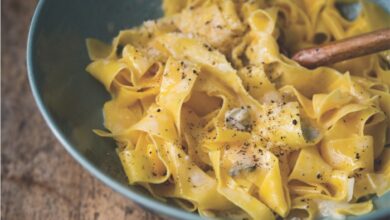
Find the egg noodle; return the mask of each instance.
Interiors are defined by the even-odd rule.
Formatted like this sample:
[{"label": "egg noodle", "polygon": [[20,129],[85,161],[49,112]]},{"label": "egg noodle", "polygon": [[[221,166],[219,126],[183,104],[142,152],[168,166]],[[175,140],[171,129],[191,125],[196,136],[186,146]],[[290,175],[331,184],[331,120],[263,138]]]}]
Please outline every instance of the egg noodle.
[{"label": "egg noodle", "polygon": [[383,28],[390,24],[389,15],[368,1],[359,2],[362,7],[356,18],[346,18],[337,10],[341,3],[330,0],[260,0],[256,1],[232,0],[166,0],[163,4],[165,17],[154,21],[146,21],[142,26],[122,31],[109,45],[94,39],[86,40],[91,61],[86,70],[103,84],[113,98],[104,105],[104,125],[109,131],[95,130],[98,135],[114,138],[118,146],[117,151],[130,184],[143,186],[155,197],[164,201],[169,199],[190,212],[198,211],[204,218],[238,219],[272,219],[280,217],[288,219],[311,219],[328,216],[334,218],[368,213],[374,209],[371,196],[382,195],[390,188],[390,148],[386,148],[390,113],[390,51],[367,56],[312,70],[307,69],[288,58],[295,52],[301,49]]}]

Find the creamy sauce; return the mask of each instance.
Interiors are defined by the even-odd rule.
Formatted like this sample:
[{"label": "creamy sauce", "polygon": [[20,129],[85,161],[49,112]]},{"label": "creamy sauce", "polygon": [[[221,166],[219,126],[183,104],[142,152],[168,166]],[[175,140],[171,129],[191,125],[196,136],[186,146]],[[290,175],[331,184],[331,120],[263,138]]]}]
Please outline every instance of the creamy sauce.
[{"label": "creamy sauce", "polygon": [[330,217],[333,219],[341,220],[343,219],[347,219],[345,215],[339,213],[340,208],[341,209],[346,209],[351,204],[347,203],[350,202],[352,198],[353,194],[355,179],[353,178],[349,178],[348,181],[348,187],[347,192],[346,201],[343,202],[327,200],[326,201],[322,200],[318,200],[316,201],[318,206],[319,213],[319,217],[322,218]]}]

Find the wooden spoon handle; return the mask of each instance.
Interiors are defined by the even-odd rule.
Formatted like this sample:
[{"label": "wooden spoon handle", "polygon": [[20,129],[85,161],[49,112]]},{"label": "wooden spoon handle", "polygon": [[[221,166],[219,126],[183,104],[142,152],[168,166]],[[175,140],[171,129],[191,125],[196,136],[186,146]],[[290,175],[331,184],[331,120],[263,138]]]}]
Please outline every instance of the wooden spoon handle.
[{"label": "wooden spoon handle", "polygon": [[309,68],[313,68],[334,63],[353,58],[390,49],[390,28],[380,30],[349,38],[316,47],[300,50],[291,58],[303,66]]}]

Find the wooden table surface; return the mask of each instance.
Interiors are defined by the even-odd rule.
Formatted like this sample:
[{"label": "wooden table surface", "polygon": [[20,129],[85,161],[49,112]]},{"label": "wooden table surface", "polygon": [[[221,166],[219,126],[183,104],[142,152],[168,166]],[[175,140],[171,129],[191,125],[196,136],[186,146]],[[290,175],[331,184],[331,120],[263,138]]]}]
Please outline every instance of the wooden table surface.
[{"label": "wooden table surface", "polygon": [[43,220],[78,219],[142,219],[155,220],[162,219],[144,210],[134,203],[104,185],[85,170],[72,158],[67,153],[50,131],[39,112],[33,98],[28,84],[25,54],[28,28],[37,0],[3,0],[1,4],[2,22],[2,29],[1,44],[2,48],[1,73],[1,91],[2,95],[1,108],[2,113],[1,118],[1,144],[2,148],[1,157],[1,219],[11,220],[16,219]]}]

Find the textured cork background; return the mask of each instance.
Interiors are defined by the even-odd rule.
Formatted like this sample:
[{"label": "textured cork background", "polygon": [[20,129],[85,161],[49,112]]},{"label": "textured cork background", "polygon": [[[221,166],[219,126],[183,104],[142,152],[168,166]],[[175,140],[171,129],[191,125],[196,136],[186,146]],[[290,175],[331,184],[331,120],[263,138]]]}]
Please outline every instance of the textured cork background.
[{"label": "textured cork background", "polygon": [[55,138],[41,116],[34,101],[28,84],[25,54],[28,28],[37,0],[2,0],[1,5],[1,33],[1,57],[1,99],[1,129],[1,219],[11,220],[15,219],[44,220],[53,219],[57,220],[64,219],[86,220],[93,219],[137,219],[158,220],[162,219],[146,211],[134,203],[104,185],[92,176],[85,170],[69,155]]}]

